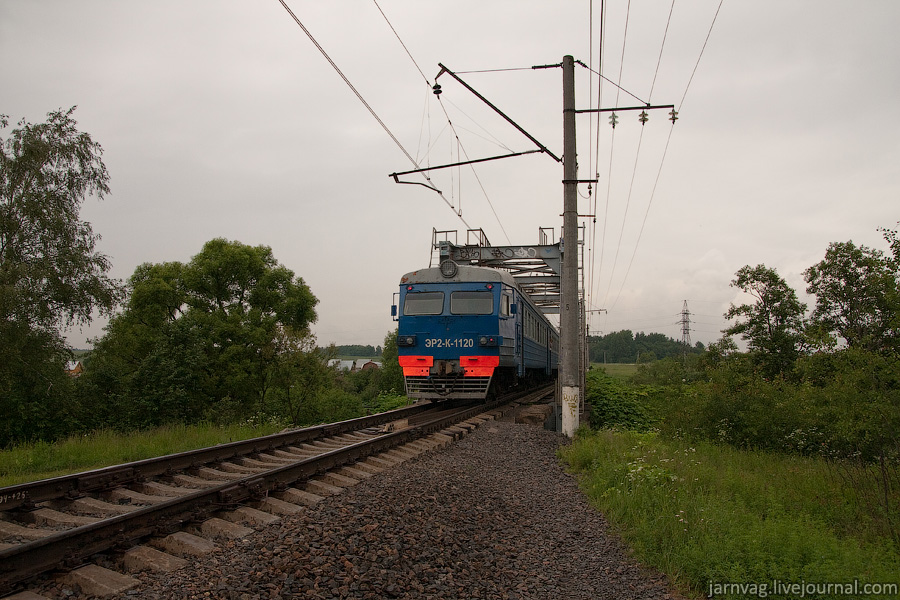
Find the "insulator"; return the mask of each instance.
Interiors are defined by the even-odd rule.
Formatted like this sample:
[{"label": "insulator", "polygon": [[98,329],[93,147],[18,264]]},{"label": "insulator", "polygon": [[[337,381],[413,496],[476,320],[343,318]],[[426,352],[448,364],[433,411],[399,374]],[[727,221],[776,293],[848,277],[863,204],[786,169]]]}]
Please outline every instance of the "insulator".
[{"label": "insulator", "polygon": [[639,120],[643,126],[649,119],[649,117],[646,111],[642,111],[639,115]]},{"label": "insulator", "polygon": [[433,87],[433,91],[434,95],[438,96],[442,93],[441,86],[440,84],[435,84]]},{"label": "insulator", "polygon": [[609,121],[613,129],[614,128],[615,128],[618,122],[618,116],[614,113],[613,112],[610,116]]},{"label": "insulator", "polygon": [[670,120],[674,123],[679,117],[677,116],[679,112],[673,109],[668,113],[670,116]]}]

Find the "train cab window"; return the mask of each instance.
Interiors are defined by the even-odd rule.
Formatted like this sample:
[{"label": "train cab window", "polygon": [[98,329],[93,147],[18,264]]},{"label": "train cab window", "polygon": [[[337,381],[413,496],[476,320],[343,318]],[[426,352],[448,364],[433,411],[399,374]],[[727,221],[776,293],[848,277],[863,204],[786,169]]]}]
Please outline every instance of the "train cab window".
[{"label": "train cab window", "polygon": [[438,315],[443,312],[444,292],[411,292],[406,294],[403,311],[405,316],[428,315]]},{"label": "train cab window", "polygon": [[456,291],[451,293],[450,302],[450,310],[451,314],[476,315],[488,315],[493,313],[493,293],[489,291]]},{"label": "train cab window", "polygon": [[507,294],[503,294],[501,297],[501,301],[500,312],[501,316],[507,317],[510,316],[511,311],[510,307],[512,303],[511,295]]}]

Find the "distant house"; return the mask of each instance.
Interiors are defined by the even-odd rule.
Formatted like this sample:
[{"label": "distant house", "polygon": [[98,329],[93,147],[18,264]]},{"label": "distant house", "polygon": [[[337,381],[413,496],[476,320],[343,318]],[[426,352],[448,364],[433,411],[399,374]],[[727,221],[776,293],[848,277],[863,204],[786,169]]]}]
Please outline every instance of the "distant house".
[{"label": "distant house", "polygon": [[341,371],[347,371],[352,372],[356,370],[356,360],[350,360],[332,359],[328,361],[328,367],[334,367]]},{"label": "distant house", "polygon": [[328,367],[333,367],[341,371],[355,372],[359,370],[369,370],[381,368],[381,363],[377,361],[362,359],[352,360],[332,359],[328,361]]},{"label": "distant house", "polygon": [[68,375],[72,377],[78,377],[82,375],[84,370],[83,365],[81,361],[69,361],[66,365],[65,370]]}]

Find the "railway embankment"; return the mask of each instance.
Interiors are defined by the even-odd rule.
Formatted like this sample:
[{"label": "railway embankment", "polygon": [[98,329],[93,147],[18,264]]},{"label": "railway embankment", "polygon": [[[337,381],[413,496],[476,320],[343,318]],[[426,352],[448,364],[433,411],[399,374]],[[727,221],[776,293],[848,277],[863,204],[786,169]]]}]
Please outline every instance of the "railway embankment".
[{"label": "railway embankment", "polygon": [[[270,525],[256,525],[252,534],[220,543],[215,550],[172,572],[147,571],[136,575],[140,585],[116,597],[122,599],[218,598],[246,600],[268,598],[535,598],[677,598],[663,575],[641,567],[629,558],[628,550],[609,530],[601,514],[592,509],[556,456],[566,438],[532,425],[517,424],[512,413],[498,421],[489,421],[443,450],[422,454],[385,470]],[[50,586],[43,592],[54,598],[64,591]]]}]

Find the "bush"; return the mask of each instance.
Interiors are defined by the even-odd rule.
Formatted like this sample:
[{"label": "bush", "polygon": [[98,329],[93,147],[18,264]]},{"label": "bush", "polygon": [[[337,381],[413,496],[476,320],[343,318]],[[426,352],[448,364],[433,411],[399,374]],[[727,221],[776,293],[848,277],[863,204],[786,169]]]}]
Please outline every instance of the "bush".
[{"label": "bush", "polygon": [[632,379],[635,384],[662,385],[679,386],[699,380],[704,376],[700,371],[700,358],[694,354],[686,357],[671,357],[645,364],[639,365],[637,372]]},{"label": "bush", "polygon": [[[661,434],[608,430],[580,436],[560,453],[580,478],[581,487],[633,549],[641,561],[657,567],[697,594],[710,594],[710,585],[732,582],[750,583],[841,582],[849,581],[897,583],[900,561],[897,549],[871,525],[870,515],[846,500],[842,482],[834,480],[828,465],[824,460],[739,450],[707,442],[695,443],[666,439]],[[768,598],[785,598],[769,589]],[[714,597],[746,597],[717,593]],[[842,597],[822,594],[808,597]]]},{"label": "bush", "polygon": [[649,393],[648,386],[638,387],[632,386],[613,378],[599,370],[593,370],[588,373],[587,380],[586,399],[591,409],[590,423],[592,428],[620,428],[643,431],[651,427],[653,420],[644,405],[646,397]]},{"label": "bush", "polygon": [[846,350],[842,352],[809,356],[798,362],[795,372],[786,378],[765,379],[757,372],[745,355],[734,355],[707,369],[705,380],[688,385],[676,381],[672,384],[674,370],[671,365],[642,369],[636,381],[665,383],[665,394],[649,394],[649,401],[658,396],[668,396],[668,402],[651,402],[663,432],[676,437],[723,442],[742,448],[822,456],[835,459],[860,459],[868,463],[884,457],[895,462],[899,459],[895,431],[900,430],[900,361],[858,350]]},{"label": "bush", "polygon": [[355,418],[365,414],[365,410],[361,399],[355,394],[336,388],[326,388],[316,395],[300,409],[300,422],[304,424],[330,423]]},{"label": "bush", "polygon": [[410,400],[407,396],[389,392],[382,392],[376,397],[372,403],[367,405],[367,411],[373,414],[392,410],[403,407],[409,404]]}]

